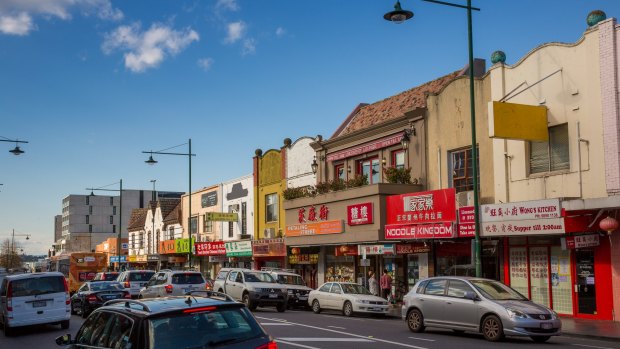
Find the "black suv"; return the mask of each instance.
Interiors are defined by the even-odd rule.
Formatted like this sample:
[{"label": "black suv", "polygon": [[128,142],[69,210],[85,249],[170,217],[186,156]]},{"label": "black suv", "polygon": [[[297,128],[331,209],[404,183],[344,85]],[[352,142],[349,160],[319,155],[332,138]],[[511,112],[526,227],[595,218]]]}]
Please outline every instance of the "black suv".
[{"label": "black suv", "polygon": [[68,334],[56,338],[56,344],[70,348],[91,348],[96,347],[122,349],[166,349],[170,348],[203,349],[213,347],[231,349],[251,348],[262,349],[277,349],[277,345],[271,336],[266,333],[243,303],[236,302],[224,294],[210,291],[195,291],[185,296],[137,300],[112,300],[93,312],[82,325],[74,339]]}]

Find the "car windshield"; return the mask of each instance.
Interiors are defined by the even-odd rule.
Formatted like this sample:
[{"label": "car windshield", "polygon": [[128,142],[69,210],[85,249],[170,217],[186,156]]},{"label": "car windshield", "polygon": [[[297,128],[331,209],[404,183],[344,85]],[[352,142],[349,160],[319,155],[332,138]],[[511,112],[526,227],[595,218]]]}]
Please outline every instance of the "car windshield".
[{"label": "car windshield", "polygon": [[345,294],[355,294],[370,295],[370,293],[365,287],[358,284],[341,284],[343,290]]},{"label": "car windshield", "polygon": [[267,273],[265,272],[244,272],[244,277],[246,282],[258,282],[275,283],[275,281],[273,277]]},{"label": "car windshield", "polygon": [[104,280],[108,281],[112,281],[117,279],[119,273],[104,273],[103,275],[102,273],[101,279]]},{"label": "car windshield", "polygon": [[278,275],[278,282],[282,284],[297,285],[306,285],[300,275]]},{"label": "car windshield", "polygon": [[478,291],[482,293],[486,298],[493,300],[528,300],[528,299],[515,290],[504,284],[500,282],[492,280],[470,280],[470,281]]},{"label": "car windshield", "polygon": [[151,272],[147,271],[145,272],[133,272],[129,274],[129,281],[147,281],[151,278],[154,273],[155,272]]},{"label": "car windshield", "polygon": [[171,317],[160,317],[148,320],[148,348],[155,349],[173,349],[182,348],[191,349],[219,347],[223,344],[241,343],[248,340],[265,335],[255,320],[246,308],[233,308],[231,309],[218,309],[210,312],[188,313]]},{"label": "car windshield", "polygon": [[204,279],[200,273],[176,273],[178,274],[173,274],[171,280],[172,284],[200,284],[205,282]]},{"label": "car windshield", "polygon": [[117,290],[122,290],[124,289],[122,285],[120,283],[116,282],[94,282],[90,284],[90,289],[93,291],[97,291],[112,290],[116,291]]}]

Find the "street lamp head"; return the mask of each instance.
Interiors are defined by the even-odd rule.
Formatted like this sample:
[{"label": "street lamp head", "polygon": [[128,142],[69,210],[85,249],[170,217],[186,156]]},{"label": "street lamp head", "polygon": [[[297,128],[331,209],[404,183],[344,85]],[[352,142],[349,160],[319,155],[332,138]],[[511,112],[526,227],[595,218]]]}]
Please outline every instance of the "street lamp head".
[{"label": "street lamp head", "polygon": [[413,17],[413,12],[407,10],[403,10],[402,8],[399,0],[397,0],[396,4],[394,6],[394,11],[391,11],[387,13],[383,16],[385,20],[391,21],[397,24],[400,24],[409,19]]},{"label": "street lamp head", "polygon": [[313,174],[316,174],[318,169],[318,163],[316,161],[316,156],[315,156],[311,165],[311,167]]},{"label": "street lamp head", "polygon": [[404,132],[403,137],[401,140],[401,143],[402,149],[406,151],[409,147],[410,140],[408,132]]},{"label": "street lamp head", "polygon": [[157,163],[159,161],[154,160],[152,156],[153,155],[150,155],[148,160],[144,161],[149,165],[153,165]]},{"label": "street lamp head", "polygon": [[24,151],[20,149],[20,147],[16,145],[15,148],[9,151],[10,152],[15,155],[17,156],[23,154],[24,152]]},{"label": "street lamp head", "polygon": [[93,196],[95,196],[94,192],[92,189],[90,194],[91,198]]}]

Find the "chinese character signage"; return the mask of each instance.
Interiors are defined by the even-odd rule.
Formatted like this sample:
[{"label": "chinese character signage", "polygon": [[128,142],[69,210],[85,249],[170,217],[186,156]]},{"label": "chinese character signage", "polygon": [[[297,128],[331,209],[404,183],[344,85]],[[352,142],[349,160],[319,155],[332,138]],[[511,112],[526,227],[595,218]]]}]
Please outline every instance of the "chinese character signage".
[{"label": "chinese character signage", "polygon": [[[111,264],[112,263],[117,263],[119,258],[119,256],[110,256],[109,260]],[[121,263],[126,263],[127,261],[127,256],[123,255],[121,255]]]},{"label": "chinese character signage", "polygon": [[286,256],[286,247],[283,239],[264,239],[262,240],[257,240],[253,241],[252,246],[252,253],[254,257],[259,257],[282,256]]},{"label": "chinese character signage", "polygon": [[411,193],[391,196],[387,197],[387,211],[386,218],[387,224],[419,224],[441,222],[456,222],[456,214],[455,191],[453,187],[448,189]]},{"label": "chinese character signage", "polygon": [[561,209],[559,199],[549,199],[547,200],[540,200],[517,202],[501,204],[497,204],[481,205],[480,216],[483,223],[491,222],[511,221],[520,220],[531,220],[540,219],[561,218]]},{"label": "chinese character signage", "polygon": [[441,223],[429,224],[407,224],[403,225],[401,224],[385,225],[385,238],[398,240],[415,239],[449,238],[454,238],[454,231],[452,223],[448,222],[439,222]]},{"label": "chinese character signage", "polygon": [[343,233],[343,220],[334,220],[332,221],[326,221],[314,223],[298,224],[286,226],[286,237],[307,236],[313,235],[332,234]]},{"label": "chinese character signage", "polygon": [[217,193],[218,192],[215,191],[207,193],[201,195],[201,205],[203,208],[217,205]]},{"label": "chinese character signage", "polygon": [[459,223],[458,224],[458,237],[475,237],[475,211],[473,206],[467,206],[465,207],[460,207],[458,210]]},{"label": "chinese character signage", "polygon": [[235,242],[225,242],[226,257],[252,256],[252,241],[237,241]]},{"label": "chinese character signage", "polygon": [[301,223],[321,221],[325,221],[328,220],[329,209],[326,205],[321,205],[321,207],[317,209],[315,206],[308,207],[307,209],[303,207],[298,210],[298,222]]},{"label": "chinese character signage", "polygon": [[176,249],[175,240],[166,240],[161,242],[160,241],[159,249],[159,253],[162,254],[171,254],[176,253]]},{"label": "chinese character signage", "polygon": [[587,235],[580,235],[570,236],[566,237],[566,247],[569,249],[574,249],[592,247],[596,247],[600,245],[599,236],[598,234],[591,234]]},{"label": "chinese character signage", "polygon": [[481,236],[500,236],[523,235],[541,235],[564,234],[564,221],[561,217],[556,219],[551,219],[529,220],[481,223]]},{"label": "chinese character signage", "polygon": [[290,255],[288,256],[289,262],[289,264],[293,265],[294,264],[318,264],[319,255],[317,254],[301,254],[297,255]]},{"label": "chinese character signage", "polygon": [[217,242],[197,242],[195,245],[195,254],[198,256],[215,256],[219,255],[224,256],[226,255],[225,245],[223,241],[219,241]]},{"label": "chinese character signage", "polygon": [[174,240],[175,244],[175,249],[176,253],[190,253],[190,250],[193,244],[194,241],[193,237],[191,243],[189,238],[182,238],[180,239],[176,239]]},{"label": "chinese character signage", "polygon": [[216,221],[233,222],[237,222],[238,220],[238,214],[236,213],[211,212],[210,212],[206,212],[208,213],[205,213],[205,221]]},{"label": "chinese character signage", "polygon": [[373,206],[371,202],[365,203],[347,206],[347,221],[350,226],[356,225],[371,224],[373,223]]},{"label": "chinese character signage", "polygon": [[358,245],[358,255],[379,255],[390,254],[388,255],[394,254],[394,244],[383,244],[379,245]]}]

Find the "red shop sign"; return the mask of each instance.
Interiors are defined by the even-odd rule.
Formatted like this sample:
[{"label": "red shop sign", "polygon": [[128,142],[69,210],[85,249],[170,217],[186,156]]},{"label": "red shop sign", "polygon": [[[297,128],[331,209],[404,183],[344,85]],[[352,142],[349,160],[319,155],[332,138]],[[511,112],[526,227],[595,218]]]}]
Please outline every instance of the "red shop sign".
[{"label": "red shop sign", "polygon": [[395,195],[387,197],[387,215],[386,213],[387,224],[417,224],[447,222],[456,222],[455,188],[439,190]]},{"label": "red shop sign", "polygon": [[200,256],[209,256],[226,255],[225,245],[224,241],[219,241],[217,242],[201,242],[195,243],[195,255]]},{"label": "red shop sign", "polygon": [[475,237],[475,211],[473,206],[467,206],[465,207],[460,207],[458,210],[458,216],[459,220],[458,229],[458,237]]},{"label": "red shop sign", "polygon": [[599,234],[591,234],[587,235],[582,235],[566,236],[566,247],[569,249],[574,249],[592,247],[596,247],[600,245]]},{"label": "red shop sign", "polygon": [[407,254],[422,253],[426,253],[430,252],[430,246],[426,246],[422,244],[415,244],[411,243],[413,244],[397,244],[396,247],[396,254]]},{"label": "red shop sign", "polygon": [[343,245],[339,246],[336,246],[334,255],[337,256],[354,256],[358,255],[358,246],[356,245]]},{"label": "red shop sign", "polygon": [[454,230],[451,222],[438,222],[440,223],[428,224],[401,224],[385,225],[385,238],[388,239],[404,240],[413,239],[454,238]]},{"label": "red shop sign", "polygon": [[371,202],[365,203],[347,206],[347,221],[350,226],[356,225],[371,224],[373,223],[373,206]]}]

